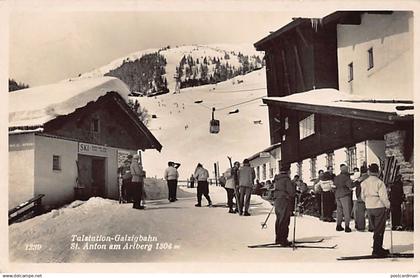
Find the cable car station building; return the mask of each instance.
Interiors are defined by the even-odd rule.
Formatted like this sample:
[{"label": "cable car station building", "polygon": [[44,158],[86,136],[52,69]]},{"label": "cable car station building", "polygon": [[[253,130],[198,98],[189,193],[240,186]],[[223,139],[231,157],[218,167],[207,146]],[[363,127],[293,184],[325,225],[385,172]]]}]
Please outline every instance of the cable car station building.
[{"label": "cable car station building", "polygon": [[262,100],[269,106],[269,113],[271,144],[281,144],[281,163],[292,163],[292,175],[299,174],[306,183],[317,177],[317,171],[331,165],[337,174],[340,163],[346,163],[350,169],[374,162],[379,164],[392,156],[397,159],[400,173],[402,174],[406,196],[413,196],[414,173],[413,144],[414,109],[413,98],[413,13],[405,11],[343,11],[339,11],[320,19],[297,18],[285,26],[254,44],[257,50],[265,52],[268,96]]},{"label": "cable car station building", "polygon": [[40,194],[45,194],[41,204],[47,207],[56,207],[75,200],[75,192],[82,198],[86,199],[92,196],[117,199],[119,195],[117,168],[127,155],[135,153],[139,150],[152,149],[161,150],[162,146],[127,104],[129,91],[128,87],[119,79],[111,77],[101,77],[62,82],[50,85],[20,90],[9,94],[9,209]]}]

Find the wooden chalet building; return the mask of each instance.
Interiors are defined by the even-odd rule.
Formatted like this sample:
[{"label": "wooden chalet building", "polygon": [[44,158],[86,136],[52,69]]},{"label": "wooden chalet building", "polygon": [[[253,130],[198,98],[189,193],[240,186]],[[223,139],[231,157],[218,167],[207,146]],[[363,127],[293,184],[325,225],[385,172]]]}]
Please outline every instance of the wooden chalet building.
[{"label": "wooden chalet building", "polygon": [[281,155],[282,163],[292,163],[292,174],[299,173],[307,183],[317,175],[317,171],[331,165],[339,172],[338,165],[345,163],[352,169],[365,164],[384,162],[387,157],[393,156],[397,159],[404,182],[404,190],[409,197],[413,192],[414,177],[413,142],[414,108],[413,99],[413,13],[406,11],[339,11],[320,19],[296,18],[290,23],[254,44],[257,50],[265,52],[268,96],[262,100],[269,106],[269,113],[271,144],[281,144]]},{"label": "wooden chalet building", "polygon": [[117,168],[128,154],[140,153],[140,150],[151,149],[161,150],[162,146],[127,104],[129,91],[128,87],[119,79],[111,77],[101,77],[62,82],[50,85],[31,88],[9,93],[9,209],[39,194],[44,194],[43,205],[47,207],[55,207],[75,200],[75,193],[84,199],[94,196],[117,199],[119,195]]}]

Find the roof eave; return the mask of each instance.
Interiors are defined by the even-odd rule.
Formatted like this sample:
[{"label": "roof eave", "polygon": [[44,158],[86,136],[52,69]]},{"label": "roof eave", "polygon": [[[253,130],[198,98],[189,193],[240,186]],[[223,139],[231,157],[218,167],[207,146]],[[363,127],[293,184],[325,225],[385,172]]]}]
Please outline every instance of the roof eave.
[{"label": "roof eave", "polygon": [[273,40],[276,39],[282,35],[302,24],[306,22],[310,22],[308,18],[297,18],[291,22],[274,32],[260,40],[253,44],[257,51],[262,51],[266,50],[266,45]]},{"label": "roof eave", "polygon": [[326,114],[350,118],[363,120],[367,120],[384,123],[391,124],[401,121],[409,121],[414,119],[413,115],[400,116],[395,113],[386,112],[380,111],[364,110],[360,109],[343,107],[337,107],[324,105],[308,104],[277,100],[263,99],[263,103],[269,105],[273,105],[280,106],[285,108],[314,113],[321,114]]}]

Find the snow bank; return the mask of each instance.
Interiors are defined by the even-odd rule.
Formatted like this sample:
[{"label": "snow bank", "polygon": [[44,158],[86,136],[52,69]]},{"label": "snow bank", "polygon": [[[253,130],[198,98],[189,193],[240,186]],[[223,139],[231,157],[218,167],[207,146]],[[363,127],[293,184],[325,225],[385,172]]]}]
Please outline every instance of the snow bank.
[{"label": "snow bank", "polygon": [[[11,262],[28,262],[37,263],[68,262],[91,263],[97,262],[124,263],[164,262],[251,263],[303,263],[314,262],[333,263],[343,267],[347,262],[337,262],[335,258],[343,256],[367,254],[371,253],[372,233],[366,232],[357,232],[347,233],[335,231],[335,223],[320,222],[317,218],[299,215],[296,219],[296,240],[325,239],[323,243],[312,245],[338,245],[336,249],[331,250],[319,249],[298,249],[294,251],[288,248],[249,249],[247,245],[274,242],[275,214],[271,215],[267,223],[267,229],[261,229],[261,224],[265,219],[271,207],[268,202],[263,201],[259,196],[252,195],[250,209],[251,217],[246,217],[228,213],[226,206],[226,191],[219,187],[210,187],[210,195],[215,207],[195,208],[196,197],[179,198],[178,202],[170,203],[166,200],[148,202],[145,210],[132,209],[130,204],[119,204],[115,201],[93,198],[82,205],[72,208],[66,208],[19,223],[9,226],[9,255]],[[140,245],[151,245],[150,251],[143,249],[120,250],[100,249],[83,249],[85,242],[79,242],[80,249],[71,249],[74,236],[113,237],[118,236],[143,236]],[[392,232],[394,252],[413,252],[414,237],[412,232],[396,232]],[[380,264],[394,261],[412,263],[412,259],[374,260]],[[120,243],[123,247],[125,242],[95,240],[87,243],[110,244]],[[385,231],[384,248],[390,248],[390,233]],[[41,246],[41,250],[24,250],[28,244],[37,244]],[[178,249],[159,249],[156,244],[171,244]],[[289,241],[293,234],[293,218],[290,220]],[[186,192],[194,194],[197,190],[188,188]],[[149,235],[157,240],[148,241]]]},{"label": "snow bank", "polygon": [[9,95],[9,127],[19,127],[34,126],[38,127],[55,118],[61,115],[66,115],[73,112],[78,108],[85,106],[88,102],[95,101],[100,97],[109,92],[114,91],[118,93],[126,100],[128,100],[129,88],[120,80],[113,77],[102,77],[98,78],[94,78],[78,79],[74,81],[61,82],[54,84],[26,89],[17,91]]}]

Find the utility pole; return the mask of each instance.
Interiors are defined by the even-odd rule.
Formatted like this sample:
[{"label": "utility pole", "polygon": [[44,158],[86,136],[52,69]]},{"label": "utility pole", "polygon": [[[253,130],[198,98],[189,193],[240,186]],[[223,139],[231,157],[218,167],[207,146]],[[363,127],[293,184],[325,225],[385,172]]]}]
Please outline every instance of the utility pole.
[{"label": "utility pole", "polygon": [[215,177],[215,183],[217,187],[218,185],[218,178],[217,165],[218,164],[214,163],[214,167]]}]

